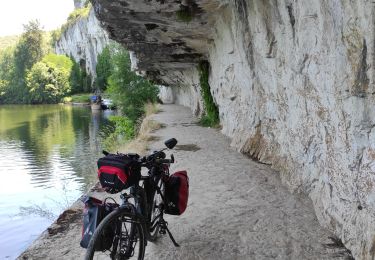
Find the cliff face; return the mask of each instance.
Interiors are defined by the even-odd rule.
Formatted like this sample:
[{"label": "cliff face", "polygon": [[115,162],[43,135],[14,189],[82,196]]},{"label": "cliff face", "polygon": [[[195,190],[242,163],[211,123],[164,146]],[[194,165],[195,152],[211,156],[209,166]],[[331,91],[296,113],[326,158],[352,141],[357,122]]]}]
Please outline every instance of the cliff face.
[{"label": "cliff face", "polygon": [[282,180],[292,191],[306,193],[312,199],[319,222],[336,233],[358,259],[373,259],[375,255],[375,71],[375,5],[372,1],[324,0],[248,0],[146,1],[126,0],[108,1],[92,0],[95,12],[112,38],[122,43],[135,53],[137,70],[156,81],[171,86],[175,102],[190,106],[197,115],[203,112],[196,62],[207,59],[211,65],[210,74],[211,93],[219,109],[223,133],[232,138],[232,145],[242,152],[279,170]]},{"label": "cliff face", "polygon": [[[95,79],[96,73],[97,55],[102,52],[103,49],[109,42],[107,34],[100,26],[99,22],[96,18],[93,10],[91,10],[88,17],[82,18],[78,20],[64,32],[59,40],[55,43],[55,50],[57,54],[64,54],[73,57],[75,61],[79,63],[86,68],[87,73],[91,74]],[[80,8],[82,7],[82,1],[75,1],[76,6]]]}]

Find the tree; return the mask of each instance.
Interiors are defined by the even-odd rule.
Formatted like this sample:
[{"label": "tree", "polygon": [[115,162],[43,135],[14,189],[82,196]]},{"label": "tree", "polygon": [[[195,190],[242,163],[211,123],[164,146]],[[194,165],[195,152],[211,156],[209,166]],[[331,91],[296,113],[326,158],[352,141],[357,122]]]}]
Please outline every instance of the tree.
[{"label": "tree", "polygon": [[99,54],[98,55],[98,60],[96,68],[96,72],[97,76],[96,81],[96,87],[100,89],[101,91],[105,91],[108,85],[108,80],[110,76],[112,73],[112,67],[111,58],[110,47],[108,46],[103,49],[103,51]]},{"label": "tree", "polygon": [[144,104],[148,102],[156,102],[158,91],[157,87],[135,73],[136,72],[131,71],[131,64],[129,54],[124,48],[119,45],[115,45],[111,54],[112,65],[113,67],[112,74],[109,78],[108,85],[108,92],[116,104],[121,107],[123,112],[128,118],[134,122],[142,116],[144,112]]},{"label": "tree", "polygon": [[70,83],[70,76],[73,65],[73,62],[67,56],[53,54],[49,54],[44,57],[42,61],[36,63],[31,69],[28,73],[26,79],[27,85],[30,95],[30,102],[34,104],[51,103],[56,103],[60,102],[63,97],[69,94],[71,90]]},{"label": "tree", "polygon": [[14,53],[14,73],[13,78],[11,83],[12,87],[12,90],[10,94],[10,98],[12,103],[28,103],[28,90],[25,83],[25,77],[28,70],[37,62],[41,60],[44,54],[43,49],[43,32],[38,21],[30,21],[28,24],[24,25],[24,33],[22,34],[19,42],[16,46]]},{"label": "tree", "polygon": [[70,75],[70,77],[71,93],[74,94],[83,92],[82,72],[79,64],[71,57],[72,58],[70,58],[73,64],[72,69]]},{"label": "tree", "polygon": [[43,49],[43,32],[40,27],[39,21],[30,21],[29,24],[24,25],[24,32],[21,36],[21,38],[17,46],[14,54],[15,58],[16,73],[20,76],[24,76],[27,69],[30,69],[33,65],[35,63],[41,60],[44,54]]},{"label": "tree", "polygon": [[11,84],[13,80],[14,76],[14,48],[10,47],[9,47],[4,50],[0,52],[0,104],[4,103],[8,103],[10,98],[11,92]]}]

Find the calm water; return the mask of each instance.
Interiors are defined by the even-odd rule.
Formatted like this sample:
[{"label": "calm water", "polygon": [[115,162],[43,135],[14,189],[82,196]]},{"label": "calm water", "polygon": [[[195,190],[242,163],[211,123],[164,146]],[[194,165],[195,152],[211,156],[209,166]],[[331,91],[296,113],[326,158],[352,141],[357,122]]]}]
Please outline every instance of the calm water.
[{"label": "calm water", "polygon": [[43,231],[50,225],[59,213],[73,202],[95,181],[96,169],[96,161],[101,152],[101,137],[109,123],[107,119],[110,112],[92,112],[90,108],[58,105],[44,105],[42,106],[0,106],[0,259],[14,259]]}]

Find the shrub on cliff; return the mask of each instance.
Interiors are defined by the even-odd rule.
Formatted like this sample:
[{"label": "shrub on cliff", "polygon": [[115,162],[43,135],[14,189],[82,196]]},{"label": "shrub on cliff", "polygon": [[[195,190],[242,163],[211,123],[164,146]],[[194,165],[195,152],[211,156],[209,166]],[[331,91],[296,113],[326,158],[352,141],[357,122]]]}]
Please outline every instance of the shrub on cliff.
[{"label": "shrub on cliff", "polygon": [[53,37],[58,40],[65,31],[79,20],[83,18],[87,18],[89,15],[91,8],[92,8],[91,3],[89,3],[82,8],[80,8],[76,9],[70,13],[68,17],[66,22],[61,26],[60,30],[56,30]]}]

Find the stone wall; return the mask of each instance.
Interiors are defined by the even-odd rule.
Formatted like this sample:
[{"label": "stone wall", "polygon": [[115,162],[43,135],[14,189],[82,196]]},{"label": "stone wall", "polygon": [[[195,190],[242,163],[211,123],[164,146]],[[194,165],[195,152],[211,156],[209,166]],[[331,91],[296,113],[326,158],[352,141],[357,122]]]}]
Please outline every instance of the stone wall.
[{"label": "stone wall", "polygon": [[[198,78],[197,61],[208,60],[211,66],[210,73],[211,92],[219,110],[223,133],[232,138],[232,145],[254,159],[270,165],[279,171],[283,182],[293,192],[305,193],[312,199],[319,222],[337,235],[358,259],[374,259],[375,255],[375,44],[375,3],[367,1],[334,0],[330,1],[316,0],[224,0],[170,1],[150,1],[120,0],[109,2],[93,0],[96,13],[111,37],[127,46],[137,58],[137,67],[144,75],[173,88],[175,102],[189,106],[199,115],[203,111]],[[179,20],[178,12],[183,9],[191,14],[191,22]]]}]

